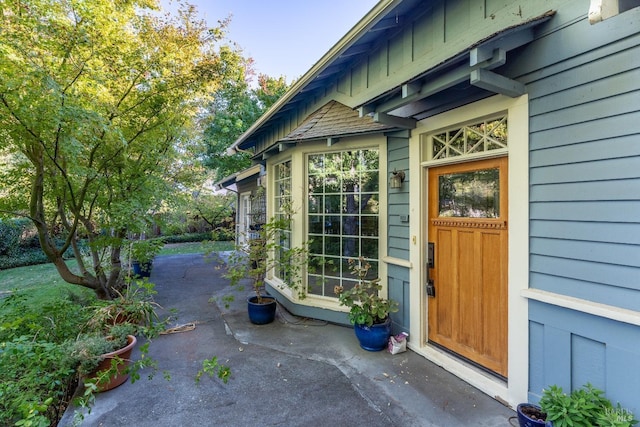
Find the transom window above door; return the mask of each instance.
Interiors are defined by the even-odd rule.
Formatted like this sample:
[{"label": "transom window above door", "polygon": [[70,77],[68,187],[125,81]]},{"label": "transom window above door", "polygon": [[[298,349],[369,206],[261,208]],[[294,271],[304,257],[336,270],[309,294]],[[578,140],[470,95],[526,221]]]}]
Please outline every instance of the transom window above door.
[{"label": "transom window above door", "polygon": [[424,160],[440,160],[479,155],[484,153],[506,151],[508,147],[507,115],[486,119],[469,124],[458,126],[439,132],[429,135],[426,153],[428,157]]}]

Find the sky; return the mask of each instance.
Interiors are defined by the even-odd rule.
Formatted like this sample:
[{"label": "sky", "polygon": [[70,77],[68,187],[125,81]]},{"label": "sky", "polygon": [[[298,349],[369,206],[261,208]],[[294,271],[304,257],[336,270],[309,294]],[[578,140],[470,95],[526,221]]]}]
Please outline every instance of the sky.
[{"label": "sky", "polygon": [[[372,9],[378,0],[187,0],[196,6],[201,17],[207,21],[210,26],[216,26],[219,21],[231,16],[231,22],[227,30],[227,38],[241,47],[245,57],[253,57],[256,74],[265,74],[272,77],[285,76],[288,83],[300,77],[307,71]],[[161,0],[163,7],[171,11],[170,0]]]}]

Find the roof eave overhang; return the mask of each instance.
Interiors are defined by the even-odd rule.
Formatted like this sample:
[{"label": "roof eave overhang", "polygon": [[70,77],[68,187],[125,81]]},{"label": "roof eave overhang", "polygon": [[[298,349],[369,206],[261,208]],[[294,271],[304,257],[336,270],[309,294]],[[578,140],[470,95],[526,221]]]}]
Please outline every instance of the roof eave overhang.
[{"label": "roof eave overhang", "polygon": [[263,126],[298,94],[302,91],[338,57],[347,51],[361,35],[366,33],[381,20],[386,16],[386,14],[403,0],[385,0],[377,3],[371,11],[364,17],[318,61],[301,78],[294,82],[291,88],[266,112],[248,129],[229,147],[228,152],[243,150],[251,147],[244,145],[254,133]]},{"label": "roof eave overhang", "polygon": [[491,71],[507,63],[507,52],[534,41],[534,27],[552,18],[556,11],[549,11],[525,22],[504,29],[470,46],[439,64],[396,87],[356,107],[361,117],[368,115],[373,117],[374,121],[384,123],[399,119],[411,119],[407,117],[395,116],[394,112],[409,104],[422,100],[466,81],[472,85],[490,92],[502,94],[511,97],[517,97],[524,94],[527,88],[522,83]]}]

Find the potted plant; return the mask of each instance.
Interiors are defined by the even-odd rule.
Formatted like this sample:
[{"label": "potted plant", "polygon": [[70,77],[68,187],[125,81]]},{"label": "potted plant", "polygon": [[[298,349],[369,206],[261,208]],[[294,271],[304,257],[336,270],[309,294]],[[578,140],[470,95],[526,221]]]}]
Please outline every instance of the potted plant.
[{"label": "potted plant", "polygon": [[152,269],[153,260],[165,244],[164,240],[160,238],[155,238],[151,239],[141,239],[132,241],[130,245],[130,254],[133,273],[135,276],[144,277],[149,277]]},{"label": "potted plant", "polygon": [[77,364],[77,370],[81,377],[85,379],[85,385],[89,384],[97,391],[107,391],[124,383],[129,377],[129,369],[131,358],[131,353],[137,341],[135,336],[136,326],[129,323],[122,323],[111,326],[104,331],[98,330],[92,330],[80,335],[77,340],[73,343],[70,354]]},{"label": "potted plant", "polygon": [[518,420],[520,427],[545,427],[547,414],[543,412],[540,406],[530,403],[522,403],[517,405],[516,411]]},{"label": "potted plant", "polygon": [[389,314],[398,311],[399,306],[398,302],[380,296],[381,286],[379,278],[368,280],[367,276],[371,266],[362,256],[357,260],[349,259],[350,268],[353,274],[358,278],[358,282],[350,289],[345,290],[342,286],[338,286],[333,290],[339,297],[340,304],[349,307],[349,320],[354,326],[354,330],[362,348],[369,351],[379,351],[386,348],[391,331],[391,320]]},{"label": "potted plant", "polygon": [[517,408],[518,419],[521,427],[536,427],[540,426],[553,427],[582,426],[613,427],[630,427],[638,423],[631,412],[618,405],[614,407],[609,399],[604,396],[604,392],[588,383],[581,388],[575,390],[569,394],[565,393],[561,387],[553,385],[545,389],[540,400],[540,406],[529,404],[520,404]]},{"label": "potted plant", "polygon": [[[286,287],[294,291],[299,298],[305,298],[307,290],[303,287],[302,274],[307,261],[307,244],[297,247],[289,247],[289,232],[292,222],[292,209],[284,209],[285,213],[273,217],[265,224],[256,227],[256,232],[246,245],[238,246],[228,259],[229,268],[224,277],[230,279],[230,285],[239,290],[243,289],[242,281],[246,278],[250,279],[253,295],[247,299],[249,319],[253,324],[265,324],[270,323],[275,319],[276,305],[276,299],[265,294],[264,284],[267,271],[277,271],[279,277],[283,279],[281,288]],[[233,299],[233,295],[223,297],[226,307]]]},{"label": "potted plant", "polygon": [[93,313],[90,322],[90,326],[95,327],[102,325],[112,325],[126,322],[150,329],[160,322],[155,310],[160,307],[152,298],[156,293],[154,284],[144,280],[134,279],[128,281],[123,291],[113,290],[115,297],[110,300],[101,300],[91,307]]}]

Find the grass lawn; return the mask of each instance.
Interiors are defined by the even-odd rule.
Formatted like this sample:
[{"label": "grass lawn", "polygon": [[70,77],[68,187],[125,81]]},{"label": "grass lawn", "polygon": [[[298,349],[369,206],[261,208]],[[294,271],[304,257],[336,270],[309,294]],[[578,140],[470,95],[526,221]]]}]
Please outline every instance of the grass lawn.
[{"label": "grass lawn", "polygon": [[[29,291],[30,297],[45,301],[55,295],[70,292],[85,292],[92,296],[94,291],[64,282],[52,263],[43,264],[9,269],[0,271],[0,298],[16,291]],[[209,242],[205,244],[199,242],[189,243],[168,244],[161,250],[160,255],[166,255],[196,253],[203,253],[208,250],[213,251],[224,251],[233,250],[233,242]],[[77,264],[75,260],[70,260],[66,262],[72,270],[77,270]]]},{"label": "grass lawn", "polygon": [[173,243],[165,245],[160,252],[159,255],[172,255],[179,254],[202,253],[209,251],[229,251],[234,249],[234,242],[230,241],[210,241],[208,242]]},{"label": "grass lawn", "polygon": [[[14,268],[0,271],[0,299],[9,295],[16,293],[20,293],[25,294],[31,304],[38,305],[49,303],[57,297],[63,295],[74,294],[79,298],[85,300],[89,300],[93,298],[95,294],[92,290],[75,285],[69,284],[62,280],[52,263]],[[72,270],[77,269],[77,264],[75,260],[70,260],[66,262]]]}]

